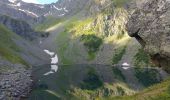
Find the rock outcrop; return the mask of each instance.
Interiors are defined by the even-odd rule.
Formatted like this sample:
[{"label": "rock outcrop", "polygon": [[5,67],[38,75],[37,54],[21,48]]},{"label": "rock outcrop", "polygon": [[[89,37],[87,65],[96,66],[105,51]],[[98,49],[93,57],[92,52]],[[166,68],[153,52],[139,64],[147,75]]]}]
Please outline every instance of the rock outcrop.
[{"label": "rock outcrop", "polygon": [[48,36],[48,33],[41,32],[37,32],[32,29],[30,25],[26,22],[21,20],[14,19],[8,16],[4,15],[0,15],[0,24],[3,24],[4,25],[9,29],[15,33],[16,33],[22,37],[23,37],[30,40],[36,39],[36,38],[41,36],[43,37]]},{"label": "rock outcrop", "polygon": [[[19,64],[12,64],[12,63],[2,59],[1,58],[0,56],[0,69],[1,67],[0,74],[0,100],[20,100],[22,98],[28,97],[27,96],[31,90],[32,81],[30,75],[31,77],[31,71],[29,70],[27,70],[23,67],[27,67],[26,66]],[[2,67],[3,66],[5,67]]]},{"label": "rock outcrop", "polygon": [[130,11],[130,14],[129,19],[127,25],[127,29],[131,37],[135,37],[140,43],[144,48],[145,51],[150,54],[152,61],[159,67],[161,67],[167,71],[170,72],[170,1],[168,0],[136,0],[134,4],[132,5],[134,5]]}]

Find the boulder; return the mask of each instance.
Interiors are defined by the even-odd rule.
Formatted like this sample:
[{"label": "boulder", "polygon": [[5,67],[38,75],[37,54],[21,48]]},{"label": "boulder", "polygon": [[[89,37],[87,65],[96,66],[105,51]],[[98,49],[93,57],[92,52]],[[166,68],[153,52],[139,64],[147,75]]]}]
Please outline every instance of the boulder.
[{"label": "boulder", "polygon": [[170,72],[170,0],[135,0],[133,5],[136,5],[130,8],[129,9],[129,18],[126,26],[127,28],[128,33],[131,37],[135,37],[143,47],[146,52],[150,55],[153,62],[154,63],[159,67],[161,67],[167,71],[168,72]]}]

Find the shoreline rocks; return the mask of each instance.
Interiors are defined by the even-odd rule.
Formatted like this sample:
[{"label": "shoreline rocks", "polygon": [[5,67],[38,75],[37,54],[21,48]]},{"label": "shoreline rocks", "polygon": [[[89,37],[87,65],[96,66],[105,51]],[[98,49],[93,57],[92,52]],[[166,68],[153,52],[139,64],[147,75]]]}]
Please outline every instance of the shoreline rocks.
[{"label": "shoreline rocks", "polygon": [[[0,69],[6,69],[4,70],[0,70],[0,100],[21,100],[19,99],[27,97],[31,90],[32,83],[31,76],[31,70],[26,70],[24,65],[16,64],[12,64],[9,62],[4,60],[0,60]],[[7,69],[4,68],[8,67],[7,68]]]}]

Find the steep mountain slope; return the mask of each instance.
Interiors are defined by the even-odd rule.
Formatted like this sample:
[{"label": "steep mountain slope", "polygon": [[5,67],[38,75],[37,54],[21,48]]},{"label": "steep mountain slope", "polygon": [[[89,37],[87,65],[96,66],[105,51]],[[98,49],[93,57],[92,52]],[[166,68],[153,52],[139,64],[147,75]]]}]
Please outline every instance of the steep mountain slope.
[{"label": "steep mountain slope", "polygon": [[[1,72],[0,79],[1,79],[0,84],[1,88],[0,89],[1,90],[0,99],[10,99],[8,98],[15,95],[19,96],[24,95],[22,96],[27,95],[27,94],[30,89],[29,88],[29,87],[31,84],[30,78],[26,76],[22,75],[25,74],[29,76],[31,74],[29,70],[26,70],[27,67],[27,69],[29,68],[29,64],[23,59],[22,60],[21,56],[17,53],[21,51],[20,50],[18,46],[13,42],[12,38],[11,38],[14,34],[2,25],[0,25],[0,60],[0,74]],[[8,88],[12,88],[13,90],[8,91],[7,92]],[[27,91],[25,91],[23,90],[27,88],[29,90]],[[18,85],[19,87],[18,89],[15,85]],[[12,79],[13,80],[15,84],[12,83]],[[12,95],[6,95],[10,93]],[[16,94],[16,91],[20,91],[18,92]],[[17,77],[20,76],[22,77]],[[22,84],[24,85],[21,85]],[[11,86],[12,85],[14,86]]]},{"label": "steep mountain slope", "polygon": [[[113,60],[117,59],[115,51],[121,51],[122,50],[126,48],[126,46],[130,40],[125,29],[125,25],[127,17],[127,13],[125,9],[121,8],[114,8],[114,6],[113,2],[109,0],[105,1],[100,1],[94,0],[96,1],[90,1],[85,5],[81,11],[77,12],[77,14],[72,17],[68,18],[63,21],[56,22],[55,26],[49,28],[45,30],[51,33],[49,37],[42,42],[42,47],[44,48],[48,48],[53,51],[56,51],[59,57],[59,63],[64,64],[68,64],[72,63],[73,64],[77,63],[82,64],[82,63],[97,64],[118,64],[119,61],[113,62]],[[128,55],[133,57],[131,57],[132,60],[134,55],[133,53],[132,53]],[[133,65],[133,62],[130,62],[130,65]],[[137,42],[135,42],[134,45],[137,45]],[[124,53],[121,56],[119,52],[118,53],[121,57]],[[122,64],[126,62],[123,62],[119,64]],[[50,46],[50,44],[52,45],[54,46]],[[118,59],[121,60],[121,58]],[[90,38],[89,40],[87,39]]]},{"label": "steep mountain slope", "polygon": [[17,19],[21,19],[26,21],[30,24],[35,24],[43,21],[44,19],[45,21],[46,16],[53,16],[58,18],[61,17],[75,14],[76,13],[82,9],[83,7],[89,0],[59,0],[58,2],[50,4],[43,5],[39,4],[35,4],[23,2],[22,0],[1,0],[0,3],[1,8],[0,10],[0,14],[5,15],[7,15]]},{"label": "steep mountain slope", "polygon": [[9,29],[15,33],[16,33],[26,39],[31,40],[38,39],[36,38],[43,36],[44,34],[44,36],[48,34],[49,33],[37,32],[33,29],[32,30],[31,26],[24,21],[14,19],[8,16],[4,15],[0,15],[0,23],[4,25]]},{"label": "steep mountain slope", "polygon": [[49,57],[38,47],[37,47],[29,41],[25,40],[15,33],[14,33],[6,27],[4,25],[0,24],[0,81],[0,99],[5,100],[7,100],[11,98],[14,99],[20,99],[18,98],[27,96],[31,89],[30,88],[31,84],[32,86],[31,74],[31,70],[32,65],[37,65],[47,63],[49,62]]}]

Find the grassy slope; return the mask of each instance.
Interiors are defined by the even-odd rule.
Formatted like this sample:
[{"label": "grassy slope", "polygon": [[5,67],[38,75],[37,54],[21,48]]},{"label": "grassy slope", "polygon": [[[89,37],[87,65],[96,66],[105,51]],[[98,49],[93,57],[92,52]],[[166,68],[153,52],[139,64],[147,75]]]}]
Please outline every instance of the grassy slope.
[{"label": "grassy slope", "polygon": [[[68,62],[73,62],[74,64],[74,61],[70,60],[73,58],[80,58],[86,60],[88,63],[88,61],[92,61],[96,59],[96,55],[98,55],[98,52],[93,53],[89,53],[93,55],[89,55],[88,48],[82,44],[86,43],[83,41],[81,41],[81,38],[83,35],[88,36],[95,36],[100,38],[103,39],[103,43],[101,44],[100,45],[98,51],[100,51],[101,52],[100,57],[102,53],[103,55],[105,51],[101,51],[101,47],[105,45],[112,45],[113,47],[113,44],[118,45],[120,44],[124,46],[125,45],[126,45],[126,41],[129,39],[124,39],[128,37],[127,35],[122,36],[122,38],[121,39],[117,39],[117,34],[113,35],[115,36],[111,36],[104,38],[104,37],[102,33],[98,32],[99,28],[99,26],[93,26],[94,19],[92,18],[86,18],[88,19],[80,20],[76,20],[68,22],[65,26],[65,28],[66,28],[64,32],[59,33],[57,37],[56,38],[56,44],[59,46],[56,46],[60,49],[56,51],[60,52],[59,53],[59,57],[61,53],[62,55],[60,58],[62,59],[62,63]],[[70,59],[68,55],[72,55]],[[63,55],[68,54],[65,56]],[[89,43],[92,44],[94,43]],[[123,43],[124,41],[125,43]],[[110,54],[109,56],[111,56]],[[65,63],[67,64],[69,63]],[[85,50],[82,50],[83,49]],[[91,59],[92,58],[94,59]]]},{"label": "grassy slope", "polygon": [[47,18],[43,23],[36,25],[35,30],[38,31],[46,31],[46,29],[47,29],[58,24],[63,21],[62,19],[58,19],[51,16],[48,16]]},{"label": "grassy slope", "polygon": [[107,98],[103,98],[103,100],[170,100],[170,79],[167,79],[167,80],[163,82],[152,86],[144,90],[143,91],[131,96],[115,97]]},{"label": "grassy slope", "polygon": [[18,63],[26,65],[29,65],[16,53],[20,52],[20,50],[17,46],[12,40],[12,36],[14,36],[14,34],[5,27],[2,25],[0,25],[0,57],[1,55],[4,59],[8,60],[13,63]]}]

